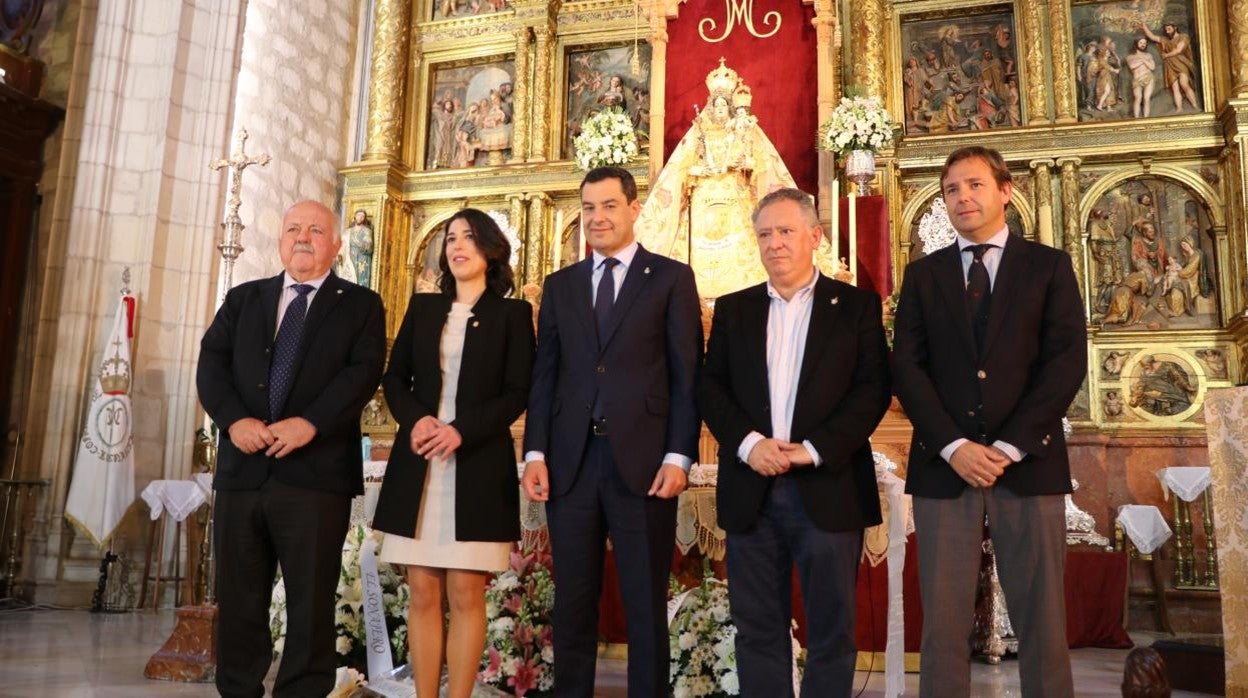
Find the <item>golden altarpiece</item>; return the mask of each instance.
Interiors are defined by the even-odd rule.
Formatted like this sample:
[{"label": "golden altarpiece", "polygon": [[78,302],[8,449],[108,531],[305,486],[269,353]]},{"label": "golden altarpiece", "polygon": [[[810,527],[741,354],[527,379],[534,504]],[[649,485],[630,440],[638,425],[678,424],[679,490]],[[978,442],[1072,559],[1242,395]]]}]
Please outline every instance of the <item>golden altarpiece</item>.
[{"label": "golden altarpiece", "polygon": [[[899,285],[906,262],[924,253],[918,224],[937,196],[939,168],[949,150],[972,143],[995,147],[1005,155],[1017,182],[1010,213],[1012,232],[1068,251],[1074,261],[1089,317],[1089,376],[1068,415],[1076,430],[1070,441],[1081,505],[1106,526],[1120,503],[1163,503],[1154,472],[1165,466],[1207,464],[1203,401],[1209,390],[1243,382],[1248,342],[1248,225],[1248,0],[1067,0],[996,2],[953,0],[790,0],[804,6],[815,34],[816,81],[786,88],[804,93],[823,121],[850,84],[883,98],[904,134],[895,148],[880,154],[874,188],[887,199],[893,288]],[[519,292],[536,299],[543,276],[583,255],[577,229],[579,172],[572,160],[568,134],[586,110],[608,104],[638,114],[644,153],[632,168],[644,193],[663,165],[666,75],[687,69],[668,50],[668,23],[699,12],[716,32],[737,21],[737,30],[756,32],[758,53],[782,49],[767,44],[765,15],[771,3],[665,0],[374,0],[365,156],[343,169],[343,211],[366,210],[377,231],[372,280],[388,306],[388,336],[394,337],[410,293],[430,287],[441,223],[467,204],[495,214],[513,240]],[[829,219],[833,158],[811,152],[818,161],[818,200],[822,217]],[[895,414],[878,434],[903,463],[907,427]],[[1217,593],[1191,599],[1192,626],[1216,625]],[[582,69],[590,55],[615,67],[594,78]],[[729,65],[749,62],[750,55],[728,55]]]}]

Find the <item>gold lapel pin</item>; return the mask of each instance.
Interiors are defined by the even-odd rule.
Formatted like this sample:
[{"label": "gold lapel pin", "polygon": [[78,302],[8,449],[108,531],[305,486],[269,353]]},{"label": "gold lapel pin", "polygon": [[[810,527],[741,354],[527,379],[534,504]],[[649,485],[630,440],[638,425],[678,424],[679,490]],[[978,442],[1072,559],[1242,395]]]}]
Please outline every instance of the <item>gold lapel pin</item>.
[{"label": "gold lapel pin", "polygon": [[833,305],[837,305],[839,302],[839,297],[835,297],[831,298],[830,303]]}]

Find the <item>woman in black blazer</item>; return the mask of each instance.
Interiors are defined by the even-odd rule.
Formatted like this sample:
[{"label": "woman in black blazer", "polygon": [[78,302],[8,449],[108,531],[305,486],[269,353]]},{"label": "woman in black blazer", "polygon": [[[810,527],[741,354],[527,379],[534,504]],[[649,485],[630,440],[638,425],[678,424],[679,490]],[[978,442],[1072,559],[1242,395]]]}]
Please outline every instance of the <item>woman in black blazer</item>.
[{"label": "woman in black blazer", "polygon": [[[512,542],[520,538],[518,477],[510,425],[523,411],[529,389],[535,340],[530,304],[507,297],[514,287],[509,244],[495,222],[480,210],[463,209],[447,222],[440,261],[440,293],[413,295],[393,347],[389,366],[382,380],[386,398],[399,426],[376,509],[373,527],[386,533],[381,552],[382,561],[407,565],[411,598],[408,623],[409,646],[418,697],[437,696],[444,645],[447,659],[450,697],[469,697],[484,647],[486,629],[484,588],[488,573],[507,569]],[[443,597],[451,608],[449,632],[443,635]]]}]

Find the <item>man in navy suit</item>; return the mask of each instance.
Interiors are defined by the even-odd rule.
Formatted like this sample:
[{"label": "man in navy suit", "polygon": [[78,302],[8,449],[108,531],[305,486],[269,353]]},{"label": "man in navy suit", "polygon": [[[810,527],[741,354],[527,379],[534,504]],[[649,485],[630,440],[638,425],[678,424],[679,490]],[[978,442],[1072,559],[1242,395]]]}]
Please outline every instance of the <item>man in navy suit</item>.
[{"label": "man in navy suit", "polygon": [[879,295],[820,275],[812,258],[823,234],[812,197],[791,187],[767,194],[754,211],[753,224],[768,281],[719,298],[699,389],[700,407],[720,446],[717,498],[718,523],[727,533],[727,563],[732,617],[737,627],[736,647],[741,695],[775,698],[792,695],[790,626],[792,570],[797,566],[808,624],[808,657],[800,692],[810,696],[850,696],[857,650],[854,641],[857,575],[865,528],[880,523],[881,515],[870,437],[890,403],[890,381]]},{"label": "man in navy suit", "polygon": [[223,432],[215,477],[214,541],[216,550],[219,615],[216,686],[222,697],[262,696],[272,654],[268,612],[276,568],[280,564],[286,588],[289,625],[281,664],[273,690],[273,696],[323,696],[332,689],[339,656],[335,653],[334,602],[352,496],[363,493],[360,414],[380,381],[385,352],[384,315],[381,298],[371,290],[340,279],[329,270],[342,243],[335,214],[319,202],[303,201],[286,210],[278,247],[285,271],[276,277],[248,282],[231,290],[203,338],[196,382],[204,409]]},{"label": "man in navy suit", "polygon": [[694,277],[690,266],[648,252],[635,241],[633,227],[640,210],[634,178],[623,168],[603,167],[588,172],[581,185],[582,216],[592,256],[546,277],[538,321],[538,345],[526,420],[524,489],[532,500],[546,502],[557,590],[553,617],[556,695],[589,698],[594,690],[598,612],[606,537],[611,536],[623,594],[629,640],[628,681],[630,698],[654,698],[670,694],[668,636],[665,607],[666,585],[674,548],[676,498],[687,484],[687,470],[696,458],[700,424],[695,401],[695,379],[702,351],[701,321]]}]

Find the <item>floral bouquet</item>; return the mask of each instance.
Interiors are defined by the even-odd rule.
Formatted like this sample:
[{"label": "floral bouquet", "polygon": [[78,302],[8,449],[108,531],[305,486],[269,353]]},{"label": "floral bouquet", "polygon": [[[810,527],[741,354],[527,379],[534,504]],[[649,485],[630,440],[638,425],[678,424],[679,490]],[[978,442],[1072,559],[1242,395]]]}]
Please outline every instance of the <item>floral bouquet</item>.
[{"label": "floral bouquet", "polygon": [[624,166],[639,153],[637,138],[632,120],[619,108],[611,107],[587,116],[581,123],[580,132],[574,139],[575,159],[578,167],[587,171],[599,166],[612,165]]},{"label": "floral bouquet", "polygon": [[670,681],[676,698],[703,696],[714,698],[740,695],[735,652],[736,628],[731,619],[727,585],[714,577],[707,566],[702,583],[692,589],[682,592],[674,585],[674,591],[678,592],[670,603],[677,606],[676,614],[669,625],[670,657]]},{"label": "floral bouquet", "polygon": [[494,577],[486,589],[487,649],[483,656],[478,681],[506,695],[539,698],[553,695],[553,648],[551,618],[554,598],[554,587],[549,554],[538,550],[527,555],[513,549],[508,570]]},{"label": "floral bouquet", "polygon": [[857,150],[862,150],[875,153],[894,144],[897,126],[879,97],[864,97],[842,98],[829,119],[819,127],[818,149],[842,154]]}]

